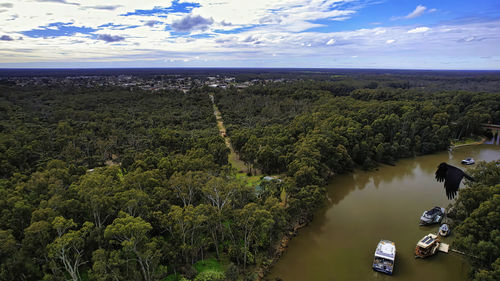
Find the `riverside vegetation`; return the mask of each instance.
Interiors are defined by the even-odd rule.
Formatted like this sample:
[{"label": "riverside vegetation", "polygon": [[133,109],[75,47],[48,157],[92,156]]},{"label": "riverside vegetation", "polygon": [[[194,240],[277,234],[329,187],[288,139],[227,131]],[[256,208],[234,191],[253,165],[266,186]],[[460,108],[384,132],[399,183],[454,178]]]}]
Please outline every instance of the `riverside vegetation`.
[{"label": "riverside vegetation", "polygon": [[473,280],[484,281],[492,281],[500,279],[500,231],[499,227],[500,223],[500,160],[487,163],[483,162],[478,164],[476,168],[472,170],[472,175],[476,181],[470,184],[470,188],[460,190],[460,195],[454,205],[450,216],[456,219],[455,227],[456,231],[456,238],[453,245],[470,257],[472,268],[471,276]]},{"label": "riverside vegetation", "polygon": [[[303,74],[294,82],[261,84],[242,89],[231,87],[225,90],[202,88],[194,89],[187,94],[177,91],[148,92],[139,90],[132,92],[119,88],[105,87],[90,90],[82,87],[32,86],[28,88],[9,85],[0,86],[0,280],[255,280],[257,269],[271,264],[282,237],[297,223],[312,219],[313,212],[324,200],[326,180],[336,174],[350,172],[354,167],[371,168],[380,163],[394,164],[399,158],[430,153],[446,149],[452,139],[484,134],[481,123],[500,123],[500,101],[496,93],[454,90],[443,91],[414,88],[398,79],[379,76],[329,79]],[[485,176],[477,185],[460,193],[456,211],[463,226],[458,227],[457,246],[482,258],[473,262],[475,280],[493,280],[499,273],[499,233],[488,229],[498,226],[498,185],[498,178]],[[250,185],[228,162],[228,149],[219,134],[211,102],[208,97],[208,91],[213,91],[235,151],[250,169],[280,176],[280,180],[261,181]],[[498,173],[498,163],[477,170]]]}]

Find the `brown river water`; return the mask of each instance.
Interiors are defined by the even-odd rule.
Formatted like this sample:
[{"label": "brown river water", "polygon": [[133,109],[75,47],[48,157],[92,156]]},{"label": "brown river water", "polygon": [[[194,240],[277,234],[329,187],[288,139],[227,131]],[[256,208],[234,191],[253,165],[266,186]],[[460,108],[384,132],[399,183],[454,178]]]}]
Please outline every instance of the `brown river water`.
[{"label": "brown river water", "polygon": [[[439,163],[444,162],[466,169],[460,162],[463,158],[472,157],[477,161],[491,161],[500,159],[500,146],[490,145],[476,145],[457,148],[452,152],[445,152],[398,161],[396,166],[381,166],[378,170],[368,171],[358,171],[354,173],[335,177],[328,186],[328,200],[325,206],[316,213],[312,223],[299,231],[299,235],[289,243],[287,251],[266,276],[266,280],[274,280],[278,277],[285,281],[379,280],[457,281],[466,280],[469,269],[467,261],[459,254],[451,252],[447,254],[439,252],[435,255],[426,259],[414,259],[414,249],[416,244],[425,234],[437,232],[439,225],[419,226],[419,219],[423,212],[435,206],[446,207],[451,201],[446,198],[443,183],[438,183],[434,178],[434,173]],[[371,267],[376,246],[381,239],[392,240],[396,245],[396,258],[394,275],[390,276],[373,271]],[[453,234],[441,241],[451,244],[454,238]]]}]

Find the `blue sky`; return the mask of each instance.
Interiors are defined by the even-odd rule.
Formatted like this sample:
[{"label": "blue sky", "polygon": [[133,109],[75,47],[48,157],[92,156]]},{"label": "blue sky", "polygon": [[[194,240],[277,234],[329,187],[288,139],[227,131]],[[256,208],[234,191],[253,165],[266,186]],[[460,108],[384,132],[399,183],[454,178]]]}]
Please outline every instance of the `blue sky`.
[{"label": "blue sky", "polygon": [[441,69],[500,69],[500,1],[494,0],[473,1],[345,0],[187,0],[0,0],[0,67],[287,67]]}]

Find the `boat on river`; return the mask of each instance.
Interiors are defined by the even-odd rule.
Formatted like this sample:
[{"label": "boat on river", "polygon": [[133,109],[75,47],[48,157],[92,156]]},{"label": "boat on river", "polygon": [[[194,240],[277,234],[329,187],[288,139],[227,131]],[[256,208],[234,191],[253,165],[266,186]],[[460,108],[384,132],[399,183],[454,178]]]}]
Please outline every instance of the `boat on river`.
[{"label": "boat on river", "polygon": [[427,225],[441,222],[445,214],[445,209],[441,207],[436,206],[436,207],[424,212],[421,217],[420,220],[420,225]]},{"label": "boat on river", "polygon": [[475,164],[475,160],[472,158],[467,158],[463,160],[462,159],[461,164],[467,165],[471,165]]},{"label": "boat on river", "polygon": [[450,226],[449,228],[448,224],[445,223],[441,225],[439,229],[439,232],[438,232],[440,236],[445,237],[449,235],[451,231]]},{"label": "boat on river", "polygon": [[430,233],[417,242],[417,244],[415,250],[415,257],[418,258],[425,258],[434,255],[437,251],[441,251],[447,253],[448,253],[449,249],[449,245],[441,242],[438,237],[437,235]]},{"label": "boat on river", "polygon": [[395,261],[396,251],[395,243],[391,241],[387,240],[381,240],[378,244],[375,252],[373,264],[372,268],[377,271],[391,275],[393,274],[394,265]]}]

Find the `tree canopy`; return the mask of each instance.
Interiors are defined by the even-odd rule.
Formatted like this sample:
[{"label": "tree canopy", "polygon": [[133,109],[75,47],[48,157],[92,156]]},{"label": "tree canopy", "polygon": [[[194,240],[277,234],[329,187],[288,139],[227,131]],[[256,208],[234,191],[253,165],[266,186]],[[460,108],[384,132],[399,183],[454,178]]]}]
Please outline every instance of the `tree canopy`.
[{"label": "tree canopy", "polygon": [[[174,90],[154,92],[109,86],[105,87],[61,84],[57,86],[0,84],[0,280],[178,280],[236,280],[244,275],[251,277],[257,267],[270,265],[282,237],[299,223],[312,219],[314,212],[325,199],[324,185],[337,174],[350,172],[356,167],[369,169],[380,163],[394,164],[399,158],[436,152],[447,148],[451,140],[485,133],[480,124],[488,122],[500,123],[500,102],[495,93],[473,92],[470,84],[448,77],[440,78],[450,83],[443,91],[430,76],[337,76],[309,73],[282,74],[294,81],[251,82],[247,88],[233,86],[223,89],[195,88],[186,93]],[[480,164],[474,177],[480,179],[476,187],[461,190],[455,214],[461,221],[457,245],[480,259],[474,264],[476,280],[494,280],[500,266],[498,258],[498,222],[498,164]],[[229,151],[219,133],[208,91],[213,91],[234,149],[251,169],[273,177],[252,182],[232,167],[228,160]],[[208,258],[225,264],[220,268],[198,271],[195,264]],[[492,89],[496,81],[485,76],[483,80],[469,80],[474,85],[485,83],[484,89]],[[272,79],[278,73],[253,74],[252,78]],[[239,73],[236,81],[249,81],[250,74]]]}]

